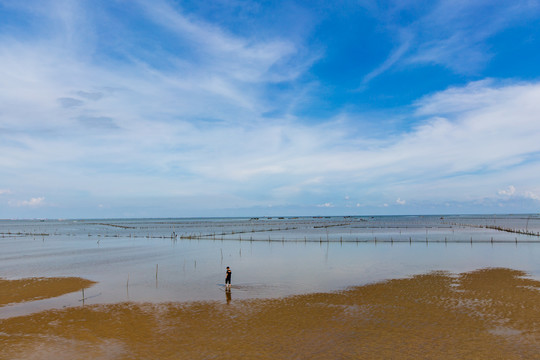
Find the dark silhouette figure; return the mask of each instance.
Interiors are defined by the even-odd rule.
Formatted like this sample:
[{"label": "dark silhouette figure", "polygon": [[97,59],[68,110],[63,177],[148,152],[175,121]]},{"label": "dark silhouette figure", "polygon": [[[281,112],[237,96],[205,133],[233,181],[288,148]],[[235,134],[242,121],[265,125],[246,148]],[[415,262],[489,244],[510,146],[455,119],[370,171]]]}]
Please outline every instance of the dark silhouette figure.
[{"label": "dark silhouette figure", "polygon": [[231,278],[232,272],[229,267],[227,267],[226,274],[225,282],[226,288],[230,288],[231,286]]}]

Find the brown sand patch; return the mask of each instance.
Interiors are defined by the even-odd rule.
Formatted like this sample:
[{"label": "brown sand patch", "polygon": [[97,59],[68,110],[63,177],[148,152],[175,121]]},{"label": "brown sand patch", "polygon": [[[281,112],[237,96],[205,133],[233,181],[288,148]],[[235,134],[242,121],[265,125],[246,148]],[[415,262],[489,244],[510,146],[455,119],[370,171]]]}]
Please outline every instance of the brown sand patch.
[{"label": "brown sand patch", "polygon": [[540,352],[540,283],[523,277],[523,273],[505,269],[487,269],[454,276],[446,273],[435,273],[359,287],[337,293],[300,295],[281,299],[233,301],[229,304],[223,303],[111,304],[53,310],[27,316],[0,320],[0,359],[227,359],[538,359]]},{"label": "brown sand patch", "polygon": [[73,277],[60,277],[58,278],[32,278],[13,280],[0,279],[0,307],[13,303],[17,303],[44,299],[56,297],[90,287],[94,282],[85,279]]}]

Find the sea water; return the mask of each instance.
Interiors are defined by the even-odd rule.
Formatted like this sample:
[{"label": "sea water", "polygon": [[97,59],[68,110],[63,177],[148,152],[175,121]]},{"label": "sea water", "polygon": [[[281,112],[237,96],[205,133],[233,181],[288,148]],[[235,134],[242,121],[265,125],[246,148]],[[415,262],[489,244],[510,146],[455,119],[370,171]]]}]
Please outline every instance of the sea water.
[{"label": "sea water", "polygon": [[[84,304],[110,303],[127,301],[148,302],[189,301],[225,301],[228,295],[234,299],[280,297],[305,293],[334,291],[358,285],[434,271],[462,272],[488,267],[506,267],[525,271],[540,280],[540,218],[536,215],[494,215],[490,216],[428,216],[350,217],[240,218],[205,219],[105,219],[83,220],[0,220],[0,277],[6,279],[77,276],[95,281],[95,285],[81,293],[69,294],[58,298],[0,307],[0,317],[12,316],[45,309]],[[231,266],[233,287],[230,294],[224,294],[223,287],[226,266]]]}]

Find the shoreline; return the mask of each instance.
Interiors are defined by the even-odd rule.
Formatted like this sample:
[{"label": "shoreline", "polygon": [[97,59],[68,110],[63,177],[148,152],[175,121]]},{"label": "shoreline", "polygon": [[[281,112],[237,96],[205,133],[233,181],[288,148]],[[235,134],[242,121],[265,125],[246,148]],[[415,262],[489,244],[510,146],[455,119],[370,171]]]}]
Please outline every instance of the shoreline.
[{"label": "shoreline", "polygon": [[198,359],[214,357],[227,358],[311,358],[316,359],[339,358],[431,358],[450,359],[477,358],[534,359],[540,351],[540,282],[530,278],[522,271],[499,268],[487,268],[459,274],[436,272],[349,288],[341,291],[288,296],[283,298],[203,302],[123,303],[91,305],[44,311],[29,315],[0,320],[0,339],[4,345],[0,351],[0,358],[40,359],[77,358],[83,359],[98,358],[122,359],[151,357],[164,359],[180,357]]}]

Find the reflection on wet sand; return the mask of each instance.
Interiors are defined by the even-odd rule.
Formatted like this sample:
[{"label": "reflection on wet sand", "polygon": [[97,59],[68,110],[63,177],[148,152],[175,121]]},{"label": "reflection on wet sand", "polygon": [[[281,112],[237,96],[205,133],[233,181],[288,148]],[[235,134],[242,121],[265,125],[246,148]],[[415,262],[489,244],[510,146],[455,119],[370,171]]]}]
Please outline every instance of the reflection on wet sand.
[{"label": "reflection on wet sand", "polygon": [[231,304],[230,303],[232,299],[231,290],[231,288],[226,288],[225,291],[226,296],[226,300],[227,304]]},{"label": "reflection on wet sand", "polygon": [[277,299],[230,301],[231,292],[226,293],[226,302],[206,302],[154,304],[126,303],[86,306],[46,311],[31,315],[0,320],[0,359],[6,359],[93,359],[97,358],[124,359],[146,358],[167,359],[189,358],[254,359],[296,358],[315,359],[387,359],[391,358],[410,359],[537,359],[540,352],[540,282],[525,278],[522,272],[506,269],[486,269],[457,275],[438,272],[363,286],[339,292],[301,295]]}]

